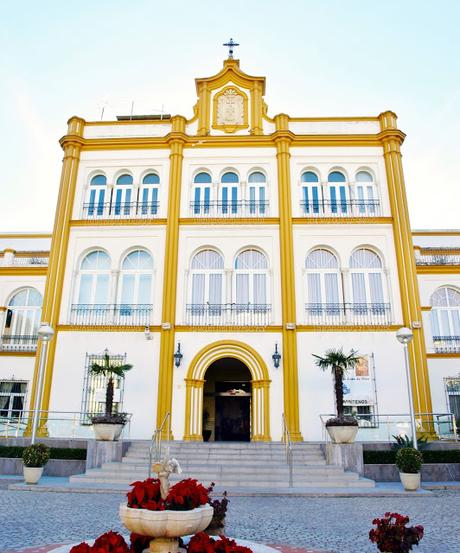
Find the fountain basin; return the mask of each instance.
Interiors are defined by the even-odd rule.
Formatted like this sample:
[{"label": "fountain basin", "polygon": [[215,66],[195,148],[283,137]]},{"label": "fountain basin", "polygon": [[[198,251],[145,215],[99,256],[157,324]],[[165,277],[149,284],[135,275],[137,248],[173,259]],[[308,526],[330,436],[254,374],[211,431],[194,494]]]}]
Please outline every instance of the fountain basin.
[{"label": "fountain basin", "polygon": [[128,507],[124,504],[120,504],[119,515],[121,520],[125,527],[132,532],[146,536],[150,536],[154,538],[177,538],[202,531],[210,524],[213,514],[213,509],[210,505],[206,505],[187,511],[175,511],[171,510],[157,511],[152,511],[144,509],[136,509]]}]

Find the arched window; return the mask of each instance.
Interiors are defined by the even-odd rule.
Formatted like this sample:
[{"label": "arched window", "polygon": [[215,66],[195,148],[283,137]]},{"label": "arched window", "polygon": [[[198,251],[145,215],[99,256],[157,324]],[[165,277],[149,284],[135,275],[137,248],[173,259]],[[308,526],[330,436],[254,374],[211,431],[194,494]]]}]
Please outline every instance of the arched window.
[{"label": "arched window", "polygon": [[356,204],[359,214],[364,214],[368,213],[372,215],[377,213],[378,201],[374,180],[370,172],[366,171],[359,171],[356,175]]},{"label": "arched window", "polygon": [[266,194],[266,177],[261,171],[255,171],[249,175],[248,181],[249,187],[249,213],[252,215],[256,214],[259,215],[265,215],[267,207]]},{"label": "arched window", "polygon": [[313,171],[306,171],[301,176],[303,200],[302,201],[302,206],[305,214],[309,216],[319,214],[322,204],[322,198],[321,187],[318,176]]},{"label": "arched window", "polygon": [[328,177],[328,194],[329,192],[328,206],[331,214],[346,214],[349,210],[349,192],[344,174],[338,171],[332,171]]},{"label": "arched window", "polygon": [[149,305],[151,302],[152,280],[153,272],[153,260],[151,254],[143,250],[136,250],[129,253],[123,260],[120,273],[120,282],[119,303],[123,306],[129,307],[135,305]]},{"label": "arched window", "polygon": [[239,254],[236,258],[235,263],[235,303],[242,307],[249,304],[254,304],[264,309],[268,303],[268,295],[267,291],[268,277],[268,263],[265,255],[259,251],[254,249],[247,249]]},{"label": "arched window", "polygon": [[107,180],[105,176],[100,174],[93,177],[90,182],[89,190],[88,203],[84,207],[87,211],[88,216],[95,217],[104,215],[104,211],[106,196],[106,188]]},{"label": "arched window", "polygon": [[316,249],[309,254],[306,259],[307,291],[308,313],[320,315],[324,312],[331,314],[338,313],[339,311],[342,298],[339,265],[335,255],[326,249]]},{"label": "arched window", "polygon": [[221,212],[224,214],[238,214],[238,207],[240,199],[239,178],[237,174],[233,172],[227,172],[222,175],[220,191],[221,207]]},{"label": "arched window", "polygon": [[149,173],[142,178],[142,186],[140,192],[140,210],[143,215],[157,215],[159,204],[158,200],[160,179],[158,175],[154,173]]},{"label": "arched window", "polygon": [[131,209],[132,195],[132,191],[133,179],[131,175],[127,174],[123,174],[117,178],[114,193],[114,197],[113,201],[112,210],[115,215],[130,215]]},{"label": "arched window", "polygon": [[192,210],[194,215],[210,214],[211,200],[211,186],[212,182],[211,175],[205,172],[199,172],[194,178]]},{"label": "arched window", "polygon": [[8,303],[2,340],[2,344],[5,349],[28,349],[36,343],[36,336],[40,324],[42,301],[42,295],[34,288],[28,287],[20,290],[13,295]]},{"label": "arched window", "polygon": [[199,306],[208,306],[211,313],[216,314],[220,314],[221,305],[223,301],[224,271],[224,262],[222,257],[218,252],[208,249],[199,252],[193,257],[191,265],[191,304],[200,310]]},{"label": "arched window", "polygon": [[96,250],[87,254],[81,263],[79,275],[78,298],[78,305],[104,305],[108,304],[109,298],[110,267],[110,257],[104,251]]},{"label": "arched window", "polygon": [[460,292],[453,288],[446,286],[436,289],[431,298],[431,304],[432,308],[431,315],[433,337],[436,347],[436,342],[440,339],[445,341],[447,337],[455,340],[454,344],[444,344],[445,348],[450,345],[452,347],[460,344]]},{"label": "arched window", "polygon": [[385,297],[382,261],[376,253],[369,249],[361,248],[352,253],[350,260],[350,266],[353,300],[354,306],[372,304],[371,307],[383,306],[385,301]]}]

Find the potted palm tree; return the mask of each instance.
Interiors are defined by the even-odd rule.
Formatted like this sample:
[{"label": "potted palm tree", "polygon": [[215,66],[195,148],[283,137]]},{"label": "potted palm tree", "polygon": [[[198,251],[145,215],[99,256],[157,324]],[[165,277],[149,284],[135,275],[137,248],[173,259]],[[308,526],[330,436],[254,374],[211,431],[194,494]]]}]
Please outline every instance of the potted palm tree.
[{"label": "potted palm tree", "polygon": [[337,416],[326,421],[326,428],[331,438],[334,443],[353,443],[355,439],[358,429],[358,421],[353,417],[344,415],[343,386],[343,380],[348,370],[354,369],[360,359],[355,350],[351,350],[349,354],[345,354],[342,347],[339,349],[330,349],[326,351],[324,356],[312,354],[316,359],[315,364],[324,371],[330,369],[334,378],[334,385]]},{"label": "potted palm tree", "polygon": [[105,414],[92,417],[92,423],[95,434],[97,440],[111,441],[118,440],[127,421],[127,417],[126,413],[113,413],[114,385],[114,376],[118,376],[124,378],[126,372],[132,369],[132,365],[128,364],[118,364],[111,362],[108,350],[105,349],[102,363],[93,363],[90,367],[90,372],[95,375],[100,375],[108,377],[105,398]]}]

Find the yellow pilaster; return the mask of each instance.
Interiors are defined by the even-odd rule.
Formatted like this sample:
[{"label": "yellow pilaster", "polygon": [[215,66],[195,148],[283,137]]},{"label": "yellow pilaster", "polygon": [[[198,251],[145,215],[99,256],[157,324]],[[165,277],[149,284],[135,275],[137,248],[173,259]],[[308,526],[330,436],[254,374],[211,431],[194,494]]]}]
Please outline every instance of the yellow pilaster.
[{"label": "yellow pilaster", "polygon": [[288,128],[289,117],[284,114],[280,114],[275,117],[276,128],[275,141],[277,152],[277,168],[280,226],[279,224],[280,246],[281,281],[282,294],[283,352],[284,413],[292,441],[301,441],[299,418],[299,401],[297,355],[296,318],[295,285],[291,199],[290,159],[290,148],[291,138]]},{"label": "yellow pilaster", "polygon": [[379,116],[381,128],[381,137],[384,150],[384,156],[390,202],[393,220],[393,231],[398,267],[398,272],[403,318],[404,325],[413,329],[414,337],[409,347],[409,353],[414,402],[415,413],[432,413],[432,406],[425,346],[424,330],[413,326],[413,322],[422,322],[422,312],[420,304],[415,260],[404,179],[400,146],[404,139],[404,134],[397,129],[397,116],[392,112],[385,112]]},{"label": "yellow pilaster", "polygon": [[[172,121],[172,129],[169,140],[170,150],[169,192],[167,224],[165,246],[163,286],[162,327],[161,331],[157,415],[157,427],[159,427],[167,413],[172,413],[173,361],[175,336],[174,326],[175,324],[177,281],[180,202],[184,138],[186,119],[181,116],[173,116]],[[172,436],[167,436],[167,430],[163,438],[172,440]]]},{"label": "yellow pilaster", "polygon": [[[55,330],[54,338],[49,342],[47,360],[45,368],[44,384],[41,409],[45,411],[49,409],[56,346],[58,337],[58,326],[64,276],[65,272],[72,214],[83,133],[85,121],[77,117],[72,117],[68,122],[68,133],[60,141],[64,154],[56,213],[52,237],[48,269],[42,309],[42,321],[48,322]],[[30,410],[35,409],[38,373],[41,344],[39,344],[36,357],[32,388]],[[41,421],[41,426],[45,423],[46,416]]]}]

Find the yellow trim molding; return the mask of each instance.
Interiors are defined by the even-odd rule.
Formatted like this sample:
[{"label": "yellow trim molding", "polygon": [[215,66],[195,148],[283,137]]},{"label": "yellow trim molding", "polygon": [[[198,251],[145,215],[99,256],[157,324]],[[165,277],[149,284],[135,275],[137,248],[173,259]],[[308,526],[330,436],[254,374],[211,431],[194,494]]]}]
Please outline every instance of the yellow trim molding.
[{"label": "yellow trim molding", "polygon": [[420,274],[460,274],[460,264],[456,265],[417,265],[417,273]]},{"label": "yellow trim molding", "polygon": [[4,267],[0,267],[0,276],[47,276],[48,266],[30,266],[14,265],[12,266]]},{"label": "yellow trim molding", "polygon": [[[102,326],[86,325],[67,325],[63,324],[57,326],[57,330],[66,332],[70,331],[75,332],[138,332],[144,332],[146,327],[144,326],[133,326],[111,325]],[[161,328],[158,324],[158,326],[150,326],[149,329],[152,332],[160,332]]]},{"label": "yellow trim molding", "polygon": [[460,353],[454,352],[450,353],[427,353],[427,358],[460,358]]},{"label": "yellow trim molding", "polygon": [[105,226],[137,226],[141,227],[144,226],[161,225],[165,226],[167,223],[167,218],[159,218],[157,219],[127,219],[113,220],[109,219],[97,220],[72,220],[69,224],[73,227],[82,227]]},{"label": "yellow trim molding", "polygon": [[25,238],[23,239],[40,238],[52,238],[52,234],[44,233],[0,233],[0,238],[2,239],[6,239],[10,238],[14,239],[18,239]]},{"label": "yellow trim molding", "polygon": [[412,235],[415,236],[460,236],[460,230],[442,230],[434,231],[436,230],[432,230],[430,231],[412,231]]},{"label": "yellow trim molding", "polygon": [[245,332],[253,333],[270,332],[282,332],[282,326],[280,325],[267,326],[263,327],[259,326],[229,326],[231,325],[223,326],[199,326],[177,325],[175,328],[176,332],[230,332],[234,333]]},{"label": "yellow trim molding", "polygon": [[35,351],[29,352],[31,351],[0,351],[0,356],[5,357],[11,357],[9,356],[16,357],[33,357],[37,356]]},{"label": "yellow trim molding", "polygon": [[392,217],[293,217],[292,220],[293,224],[365,224],[392,224]]},{"label": "yellow trim molding", "polygon": [[251,441],[270,441],[270,412],[269,403],[270,397],[269,392],[270,382],[268,369],[263,359],[257,351],[250,346],[242,342],[231,340],[221,340],[207,345],[195,355],[189,367],[185,381],[186,385],[185,424],[184,441],[202,441],[202,424],[204,379],[207,369],[216,361],[223,358],[231,358],[238,359],[246,365],[252,376]]},{"label": "yellow trim molding", "polygon": [[279,217],[247,218],[220,218],[214,217],[212,218],[180,218],[179,222],[182,225],[198,225],[196,226],[205,225],[242,225],[273,225],[279,224]]},{"label": "yellow trim molding", "polygon": [[300,332],[370,332],[394,332],[401,328],[402,324],[397,325],[379,326],[352,325],[323,326],[313,325],[297,325],[297,331]]}]

